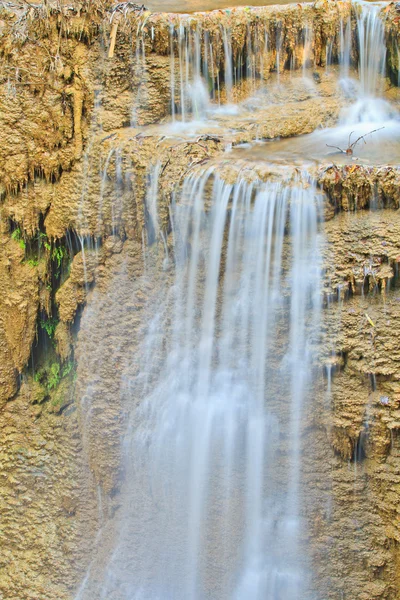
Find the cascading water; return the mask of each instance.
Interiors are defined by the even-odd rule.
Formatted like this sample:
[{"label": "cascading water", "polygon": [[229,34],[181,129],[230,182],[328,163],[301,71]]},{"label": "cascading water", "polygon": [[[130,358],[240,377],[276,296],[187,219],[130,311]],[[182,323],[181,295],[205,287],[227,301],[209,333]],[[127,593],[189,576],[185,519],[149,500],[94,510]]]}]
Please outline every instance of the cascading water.
[{"label": "cascading water", "polygon": [[394,103],[387,100],[384,95],[386,62],[385,15],[383,8],[384,4],[355,0],[352,5],[356,23],[349,17],[342,19],[338,32],[339,87],[345,98],[345,103],[340,113],[338,122],[332,127],[315,131],[308,136],[287,142],[279,142],[281,149],[290,150],[291,159],[296,151],[298,155],[320,161],[325,152],[327,158],[334,154],[345,153],[347,148],[358,139],[358,143],[353,148],[353,152],[347,155],[347,160],[374,160],[377,164],[393,161],[393,152],[398,152],[398,142],[400,131],[399,113]]},{"label": "cascading water", "polygon": [[[171,24],[169,31],[169,46],[171,79],[170,83],[172,120],[179,119],[184,122],[191,120],[200,120],[215,112],[236,112],[235,93],[243,83],[248,91],[256,92],[260,81],[268,79],[270,70],[276,71],[278,80],[282,69],[288,61],[292,70],[302,68],[304,74],[314,61],[313,38],[313,15],[305,19],[304,28],[299,26],[298,37],[290,51],[283,47],[289,36],[294,36],[294,32],[281,21],[270,19],[261,12],[254,18],[242,9],[243,29],[239,37],[243,36],[243,43],[239,46],[234,38],[230,20],[231,10],[227,9],[224,13],[225,19],[216,27],[209,31],[193,17],[183,16]],[[275,48],[270,48],[270,36],[273,36]]]},{"label": "cascading water", "polygon": [[[179,82],[180,94],[179,103],[181,118],[185,122],[188,112],[194,119],[200,119],[204,117],[209,106],[209,96],[202,70],[201,43],[201,33],[198,28],[193,32],[190,27],[186,28],[181,24],[178,29],[177,35],[179,75]],[[171,41],[171,96],[173,108],[171,112],[175,118],[175,65],[174,48],[173,46],[175,34],[174,28],[171,27],[170,37]],[[207,57],[204,61],[205,77],[207,77],[208,65]]]},{"label": "cascading water", "polygon": [[[386,53],[385,32],[382,11],[383,3],[366,2],[358,0],[355,4],[357,19],[357,41],[359,61],[358,67],[359,79],[359,84],[357,92],[357,101],[345,114],[345,122],[350,125],[360,123],[384,123],[392,118],[395,114],[389,103],[382,99],[382,94],[386,63]],[[342,52],[342,71],[347,77],[351,48],[350,39],[348,35],[349,25],[347,25],[342,41],[344,45]]]},{"label": "cascading water", "polygon": [[[230,158],[227,152],[222,165],[217,162],[205,170],[196,170],[191,163],[171,206],[168,227],[165,214],[160,217],[163,172],[167,164],[155,160],[148,173],[144,198],[146,225],[143,229],[144,277],[120,265],[118,285],[129,287],[135,277],[147,279],[144,287],[154,290],[137,321],[144,321],[140,352],[133,335],[123,349],[133,360],[119,381],[112,381],[128,421],[123,441],[124,475],[115,519],[98,534],[107,546],[107,557],[99,567],[93,559],[75,600],[300,600],[317,598],[308,552],[302,489],[304,415],[313,391],[314,337],[319,335],[321,233],[319,227],[321,195],[310,177],[297,169],[287,178],[272,176],[267,182],[223,172]],[[283,21],[276,24],[273,50],[265,23],[247,29],[245,51],[237,53],[231,29],[225,24],[211,34],[186,16],[169,25],[171,120],[198,120],[207,117],[212,104],[233,103],[239,80],[247,78],[252,89],[267,63],[282,90],[287,64],[300,70],[310,89],[320,83],[315,56],[316,31],[311,20],[304,20],[295,46],[288,54]],[[384,28],[379,4],[356,2],[359,84],[340,126],[307,136],[321,150],[329,140],[342,146],[353,128],[362,135],[395,113],[381,97],[385,61]],[[337,59],[342,80],[354,75],[352,22],[348,14],[325,48],[327,78]],[[110,163],[115,158],[115,179],[122,181],[121,152],[110,150],[102,176],[99,211],[100,222]],[[144,65],[144,42],[137,56],[138,65]],[[117,308],[116,324],[125,310],[123,302]],[[328,401],[331,393],[331,371],[328,367]],[[290,139],[290,151],[293,159],[295,142]],[[119,213],[113,205],[113,224]],[[116,359],[123,353],[118,345]]]},{"label": "cascading water", "polygon": [[340,31],[339,58],[339,62],[341,74],[342,79],[346,80],[349,76],[350,65],[351,45],[352,38],[351,33],[351,19],[350,17],[345,21],[341,20]]},{"label": "cascading water", "polygon": [[[252,34],[249,27],[247,38],[246,57],[239,56],[237,60],[233,60],[231,33],[229,27],[221,26],[220,35],[222,39],[223,57],[217,58],[212,39],[207,31],[202,31],[200,27],[192,28],[190,19],[181,21],[178,26],[172,25],[170,29],[171,104],[171,110],[173,121],[177,115],[184,122],[189,119],[202,120],[212,108],[211,101],[221,106],[221,87],[223,83],[225,94],[225,103],[231,103],[233,84],[245,76],[254,82],[263,66],[257,64],[257,59],[262,59],[263,55],[258,46],[258,32]],[[252,50],[252,44],[255,44],[255,51]]]},{"label": "cascading water", "polygon": [[301,462],[302,407],[311,394],[311,352],[308,337],[318,329],[320,299],[319,196],[307,176],[296,176],[295,181],[249,183],[239,176],[235,183],[225,183],[214,168],[188,177],[172,212],[174,277],[164,290],[148,328],[138,377],[127,376],[129,383],[125,392],[131,417],[124,443],[126,472],[118,538],[98,597],[128,600],[199,600],[205,598],[232,599],[301,600],[307,592],[309,567],[302,539]]},{"label": "cascading water", "polygon": [[379,80],[379,76],[383,77],[385,70],[386,49],[384,25],[380,13],[383,4],[374,4],[360,3],[360,12],[357,19],[358,40],[359,52],[359,68],[361,89],[361,93],[365,96],[375,96],[382,88],[382,80]]}]

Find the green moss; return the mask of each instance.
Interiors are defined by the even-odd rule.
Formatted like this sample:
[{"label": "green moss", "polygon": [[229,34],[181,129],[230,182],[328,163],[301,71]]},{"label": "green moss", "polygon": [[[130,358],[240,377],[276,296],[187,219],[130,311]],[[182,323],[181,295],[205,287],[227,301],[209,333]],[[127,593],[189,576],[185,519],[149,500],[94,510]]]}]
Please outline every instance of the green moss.
[{"label": "green moss", "polygon": [[61,379],[60,370],[60,364],[58,363],[52,363],[48,371],[47,376],[47,388],[50,390],[57,388],[59,384]]},{"label": "green moss", "polygon": [[64,366],[62,370],[62,377],[66,377],[68,375],[73,371],[74,367],[74,362],[72,361],[68,361]]},{"label": "green moss", "polygon": [[58,246],[60,247],[54,247],[52,253],[52,259],[56,262],[58,271],[60,269],[62,264],[63,260],[69,256],[68,250],[63,246]]},{"label": "green moss", "polygon": [[56,389],[51,393],[50,410],[53,412],[59,413],[73,402],[74,396],[73,392],[74,388],[73,382],[75,381],[74,361],[69,361],[64,367],[61,372],[61,379]]},{"label": "green moss", "polygon": [[35,373],[34,378],[35,382],[39,383],[43,385],[47,391],[54,389],[58,386],[61,378],[60,371],[60,365],[58,362],[54,362],[49,365],[40,369]]},{"label": "green moss", "polygon": [[11,237],[13,240],[18,242],[21,248],[21,249],[25,250],[26,248],[26,244],[22,236],[22,233],[20,228],[19,227],[13,231],[11,235]]},{"label": "green moss", "polygon": [[59,385],[62,379],[66,378],[72,373],[74,377],[75,362],[71,360],[62,367],[59,362],[52,362],[37,371],[34,376],[34,381],[43,386],[47,394],[56,389]]},{"label": "green moss", "polygon": [[48,393],[46,387],[43,385],[37,380],[35,380],[31,388],[31,392],[30,396],[32,404],[36,404],[40,405],[44,403],[48,397]]},{"label": "green moss", "polygon": [[34,267],[33,268],[38,266],[39,265],[39,261],[35,259],[28,259],[25,263],[32,267]]},{"label": "green moss", "polygon": [[49,337],[52,339],[54,338],[55,331],[59,321],[57,319],[53,318],[50,318],[46,319],[40,319],[40,324],[41,328],[45,330]]}]

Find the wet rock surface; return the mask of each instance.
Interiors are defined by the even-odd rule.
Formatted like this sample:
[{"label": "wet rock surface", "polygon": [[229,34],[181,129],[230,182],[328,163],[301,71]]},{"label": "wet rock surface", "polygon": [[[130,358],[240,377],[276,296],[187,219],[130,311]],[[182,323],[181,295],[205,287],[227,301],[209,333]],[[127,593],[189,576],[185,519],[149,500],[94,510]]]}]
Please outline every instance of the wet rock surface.
[{"label": "wet rock surface", "polygon": [[2,549],[0,587],[0,592],[4,598],[16,600],[21,598],[54,600],[73,597],[73,591],[82,575],[82,567],[88,550],[86,534],[95,536],[98,522],[96,489],[91,480],[84,461],[79,427],[75,407],[61,415],[51,413],[51,405],[46,404],[40,415],[33,380],[29,376],[23,383],[17,398],[8,402],[1,412],[0,419],[1,506],[2,524],[0,536]]},{"label": "wet rock surface", "polygon": [[[164,258],[171,239],[170,207],[186,174],[215,163],[228,181],[242,170],[250,180],[289,177],[287,168],[256,160],[228,164],[229,149],[244,143],[304,134],[335,124],[348,99],[338,93],[339,70],[326,64],[327,50],[337,59],[341,23],[348,19],[354,32],[356,16],[348,3],[318,2],[313,5],[227,10],[187,17],[161,14],[115,14],[115,55],[108,56],[112,27],[108,7],[59,9],[2,6],[0,13],[0,51],[2,56],[0,98],[0,183],[2,231],[0,240],[0,442],[2,523],[0,592],[6,600],[71,600],[97,557],[95,578],[99,583],[115,533],[123,477],[121,439],[127,423],[126,402],[131,378],[139,376],[137,363],[159,290],[154,289],[154,276],[167,283],[173,265]],[[322,598],[395,599],[399,596],[400,494],[400,396],[398,327],[400,316],[397,267],[400,263],[399,172],[396,167],[344,163],[337,159],[332,165],[311,165],[309,171],[325,194],[324,303],[321,346],[324,350],[316,386],[315,404],[305,418],[304,496],[317,595]],[[179,68],[179,25],[188,37],[208,31],[213,43],[213,86],[220,76],[219,101],[241,103],[241,114],[214,114],[204,130],[172,132],[168,129],[172,104],[178,112],[183,106]],[[31,356],[40,332],[38,313],[58,318],[48,358],[65,369],[72,357],[77,365],[59,379],[55,388],[34,377]],[[224,31],[231,31],[232,55],[235,65],[250,42],[262,44],[268,32],[269,45],[262,62],[254,62],[255,78],[238,77],[229,91],[224,83]],[[392,3],[385,8],[389,73],[392,83],[398,83],[398,6]],[[159,229],[165,237],[153,243],[148,195],[149,175],[158,169]],[[54,242],[65,245],[71,237],[71,257],[64,273],[55,277]],[[304,44],[299,44],[308,23],[315,33],[307,58],[307,82],[294,74],[304,68]],[[41,232],[49,246],[38,256],[31,249]],[[257,94],[264,82],[269,82],[267,102],[260,108]],[[385,95],[396,100],[397,91],[386,81]],[[173,63],[170,55],[171,27],[175,28]],[[96,556],[99,531],[107,542]],[[171,76],[175,77],[175,97],[171,93]]]},{"label": "wet rock surface", "polygon": [[5,402],[16,394],[18,387],[17,374],[22,371],[28,360],[36,331],[36,322],[39,303],[39,283],[37,270],[27,263],[23,264],[24,251],[20,246],[18,241],[3,233],[1,237],[0,272],[0,367],[0,408],[4,406]]}]

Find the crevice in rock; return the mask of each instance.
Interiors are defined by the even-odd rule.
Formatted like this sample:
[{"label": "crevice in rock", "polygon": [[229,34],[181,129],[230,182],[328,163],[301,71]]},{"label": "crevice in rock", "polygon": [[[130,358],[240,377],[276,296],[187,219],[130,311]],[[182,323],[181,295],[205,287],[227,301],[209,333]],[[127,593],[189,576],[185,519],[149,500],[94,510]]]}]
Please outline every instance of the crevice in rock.
[{"label": "crevice in rock", "polygon": [[354,443],[354,449],[353,451],[352,462],[356,463],[360,463],[367,458],[366,447],[368,442],[369,434],[369,424],[365,423]]}]

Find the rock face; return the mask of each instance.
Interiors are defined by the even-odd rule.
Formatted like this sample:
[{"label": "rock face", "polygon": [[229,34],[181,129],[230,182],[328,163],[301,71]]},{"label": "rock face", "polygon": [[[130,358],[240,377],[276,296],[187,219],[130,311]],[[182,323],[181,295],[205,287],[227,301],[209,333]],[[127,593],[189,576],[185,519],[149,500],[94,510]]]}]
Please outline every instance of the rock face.
[{"label": "rock face", "polygon": [[77,572],[82,574],[87,546],[86,535],[95,535],[99,524],[95,488],[85,467],[76,410],[72,409],[61,414],[54,414],[51,400],[39,411],[39,401],[33,379],[28,376],[15,399],[8,402],[1,412],[0,438],[1,488],[0,497],[2,517],[1,542],[3,548],[1,562],[0,590],[3,597],[17,600],[22,597],[33,600],[37,598],[52,599],[71,597],[71,581],[76,582]]},{"label": "rock face", "polygon": [[17,380],[17,373],[22,371],[28,360],[36,331],[36,322],[39,303],[39,286],[37,269],[32,268],[29,264],[20,264],[24,256],[24,251],[16,240],[12,239],[6,234],[1,234],[0,274],[0,286],[1,290],[0,313],[0,406],[15,395],[18,389]]},{"label": "rock face", "polygon": [[[312,509],[321,534],[320,551],[325,553],[327,564],[321,569],[327,575],[329,561],[345,565],[345,583],[339,581],[338,574],[331,574],[337,587],[347,594],[350,587],[361,598],[395,598],[398,593],[397,575],[399,522],[393,511],[398,504],[396,489],[398,477],[398,405],[400,389],[398,371],[399,352],[392,331],[399,318],[396,259],[390,260],[398,251],[397,213],[383,210],[371,213],[360,212],[347,219],[344,213],[326,224],[328,245],[326,249],[327,279],[330,283],[341,280],[340,298],[327,306],[324,312],[323,324],[326,353],[324,368],[326,381],[322,384],[314,414],[309,416],[318,428],[323,427],[334,454],[328,458],[330,473],[325,480],[330,482],[331,506],[321,510],[321,504]],[[345,557],[353,548],[357,554],[350,566]],[[331,524],[323,531],[320,524],[323,518]],[[312,448],[317,454],[322,446],[314,443]]]},{"label": "rock face", "polygon": [[[87,572],[97,578],[111,546],[106,545],[93,568],[98,531],[113,533],[118,513],[121,476],[121,440],[127,420],[125,399],[129,391],[129,376],[137,376],[135,363],[152,311],[154,273],[170,273],[164,256],[174,234],[169,209],[186,175],[214,164],[226,181],[243,171],[248,178],[277,179],[288,169],[260,161],[227,160],[229,150],[244,143],[303,134],[335,123],[348,98],[338,93],[340,45],[346,26],[351,40],[349,69],[357,65],[358,49],[354,41],[357,7],[345,2],[318,2],[314,4],[215,11],[188,16],[134,11],[127,5],[56,8],[29,5],[0,7],[0,128],[2,144],[0,150],[0,445],[2,514],[0,595],[6,600],[72,600]],[[321,346],[324,350],[318,372],[313,410],[305,418],[304,483],[316,592],[320,598],[396,599],[399,595],[400,357],[396,334],[400,317],[398,279],[400,259],[399,168],[342,163],[309,167],[325,200],[324,303]],[[206,132],[170,131],[166,126],[171,113],[177,118],[241,100],[245,117],[221,111]],[[399,17],[396,3],[384,8],[390,81],[385,82],[386,98],[397,98]],[[187,80],[200,75],[207,78],[208,98],[192,92]],[[268,80],[268,101],[254,117],[258,88]],[[312,86],[295,75],[311,68]],[[125,306],[123,318],[114,314],[115,306]],[[126,271],[131,275],[132,287],[124,287]]]}]

